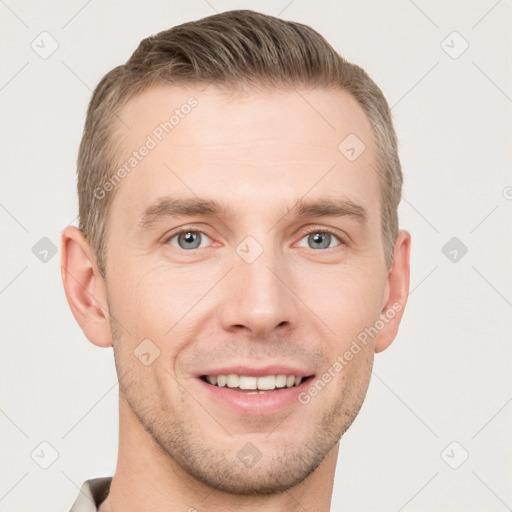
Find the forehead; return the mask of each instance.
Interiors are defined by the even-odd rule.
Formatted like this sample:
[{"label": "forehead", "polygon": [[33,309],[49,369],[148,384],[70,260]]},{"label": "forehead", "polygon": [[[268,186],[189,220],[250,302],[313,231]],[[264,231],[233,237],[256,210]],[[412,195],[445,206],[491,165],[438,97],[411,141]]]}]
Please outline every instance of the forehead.
[{"label": "forehead", "polygon": [[[151,135],[155,138],[174,139],[162,142],[181,144],[217,144],[229,140],[230,144],[250,145],[262,138],[269,140],[273,137],[281,144],[287,141],[306,142],[310,145],[317,143],[337,154],[339,142],[349,134],[356,134],[367,147],[373,145],[373,137],[370,124],[360,105],[350,94],[343,90],[309,89],[260,89],[250,92],[213,86],[195,87],[182,87],[166,85],[156,85],[130,99],[119,114],[123,124],[118,127],[126,148],[136,147],[142,135]],[[188,129],[190,124],[195,125],[193,130]],[[172,133],[173,137],[165,137]]]},{"label": "forehead", "polygon": [[130,203],[130,209],[142,209],[157,197],[176,192],[189,196],[211,197],[216,194],[234,200],[255,200],[259,191],[270,200],[287,195],[289,203],[308,192],[334,191],[333,186],[371,202],[377,200],[379,184],[375,160],[374,142],[370,123],[357,101],[345,91],[318,89],[263,90],[246,93],[214,87],[184,87],[157,85],[131,99],[119,113],[122,123],[118,128],[118,167],[124,166],[123,178],[117,186],[115,202]]}]

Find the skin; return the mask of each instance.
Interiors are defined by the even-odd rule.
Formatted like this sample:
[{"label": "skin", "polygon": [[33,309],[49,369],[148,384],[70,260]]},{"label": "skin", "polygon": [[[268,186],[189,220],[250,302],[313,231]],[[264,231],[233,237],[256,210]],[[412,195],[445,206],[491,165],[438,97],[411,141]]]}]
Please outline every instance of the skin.
[{"label": "skin", "polygon": [[[380,185],[370,124],[356,101],[344,91],[308,90],[262,91],[242,94],[218,89],[161,85],[150,88],[128,102],[119,116],[132,129],[121,131],[122,162],[141,145],[156,126],[193,95],[199,103],[117,187],[110,212],[106,280],[99,274],[91,248],[78,229],[70,226],[62,234],[62,275],[67,299],[73,313],[88,339],[100,348],[113,346],[119,381],[120,431],[118,461],[110,493],[101,511],[184,510],[329,511],[340,438],[356,417],[367,391],[374,354],[387,348],[396,336],[408,295],[410,234],[402,229],[396,239],[391,270],[386,269],[380,226]],[[195,376],[199,370],[241,362],[258,365],[281,363],[298,366],[319,377],[348,349],[356,336],[396,304],[402,308],[306,406],[298,402],[268,415],[243,415],[210,400]],[[226,216],[165,217],[143,231],[139,224],[141,213],[158,198],[166,195],[223,200],[233,212]],[[287,211],[294,200],[336,198],[359,204],[368,212],[366,223],[351,216],[300,218]],[[352,132],[365,142],[366,150],[352,163],[337,149],[341,141]],[[240,257],[235,248],[249,235],[263,247],[263,253],[251,264]],[[161,353],[148,367],[134,356],[134,349],[148,337]],[[192,251],[174,235],[179,226],[202,234],[201,248]],[[242,465],[236,453],[249,441],[263,454],[252,468]],[[308,228],[335,230],[327,248],[312,246]]]}]

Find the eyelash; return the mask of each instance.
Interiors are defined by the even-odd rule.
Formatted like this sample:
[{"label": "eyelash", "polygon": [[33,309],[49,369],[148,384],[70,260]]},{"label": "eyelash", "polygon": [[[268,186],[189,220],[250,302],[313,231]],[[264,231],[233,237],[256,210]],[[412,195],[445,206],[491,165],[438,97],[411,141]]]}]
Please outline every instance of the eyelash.
[{"label": "eyelash", "polygon": [[[314,233],[329,234],[336,238],[340,243],[338,246],[332,247],[325,249],[320,249],[320,252],[329,250],[330,249],[335,249],[340,246],[346,245],[347,241],[341,236],[336,232],[330,229],[326,228],[312,228],[303,234],[299,240],[301,240],[305,237],[309,235]],[[180,234],[189,232],[196,233],[200,233],[205,235],[211,239],[208,234],[198,229],[194,229],[193,227],[186,227],[178,230],[165,239],[165,243],[169,243],[172,239],[180,235]],[[190,252],[198,250],[203,248],[196,248],[185,252]],[[176,248],[180,249],[179,247]]]}]

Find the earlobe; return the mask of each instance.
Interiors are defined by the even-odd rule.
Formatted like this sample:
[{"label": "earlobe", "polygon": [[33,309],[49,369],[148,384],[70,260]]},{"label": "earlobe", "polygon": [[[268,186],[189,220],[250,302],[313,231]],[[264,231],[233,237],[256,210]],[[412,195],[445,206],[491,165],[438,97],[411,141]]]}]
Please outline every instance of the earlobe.
[{"label": "earlobe", "polygon": [[410,268],[410,257],[411,237],[408,231],[402,230],[398,234],[395,243],[393,255],[393,264],[388,274],[386,288],[386,299],[385,304],[381,312],[381,316],[384,326],[382,330],[377,337],[375,343],[375,352],[377,353],[387,349],[397,335],[400,323],[406,304],[409,292]]},{"label": "earlobe", "polygon": [[91,247],[80,230],[70,225],[63,231],[61,239],[61,272],[66,298],[74,316],[87,338],[94,344],[101,347],[108,347],[112,345],[105,283],[97,268]]}]

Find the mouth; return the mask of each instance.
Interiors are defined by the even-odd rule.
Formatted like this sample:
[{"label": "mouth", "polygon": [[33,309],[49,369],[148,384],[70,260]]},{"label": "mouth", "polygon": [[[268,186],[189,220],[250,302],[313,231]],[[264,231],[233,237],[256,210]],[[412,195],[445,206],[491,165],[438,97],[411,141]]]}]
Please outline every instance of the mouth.
[{"label": "mouth", "polygon": [[241,375],[230,373],[232,374],[206,375],[201,375],[199,379],[208,384],[220,388],[226,387],[233,391],[249,394],[266,394],[290,388],[298,387],[302,382],[314,376],[297,376],[293,374],[287,374],[265,375],[259,376]]},{"label": "mouth", "polygon": [[280,369],[282,373],[270,373],[266,371],[249,370],[245,367],[240,373],[235,373],[215,371],[210,371],[206,374],[197,375],[195,380],[199,385],[200,392],[204,394],[206,400],[213,403],[221,410],[227,410],[235,414],[235,418],[240,419],[241,415],[251,417],[270,417],[292,407],[303,407],[299,400],[300,394],[305,391],[314,378],[314,374],[308,374],[299,370],[288,370]]}]

